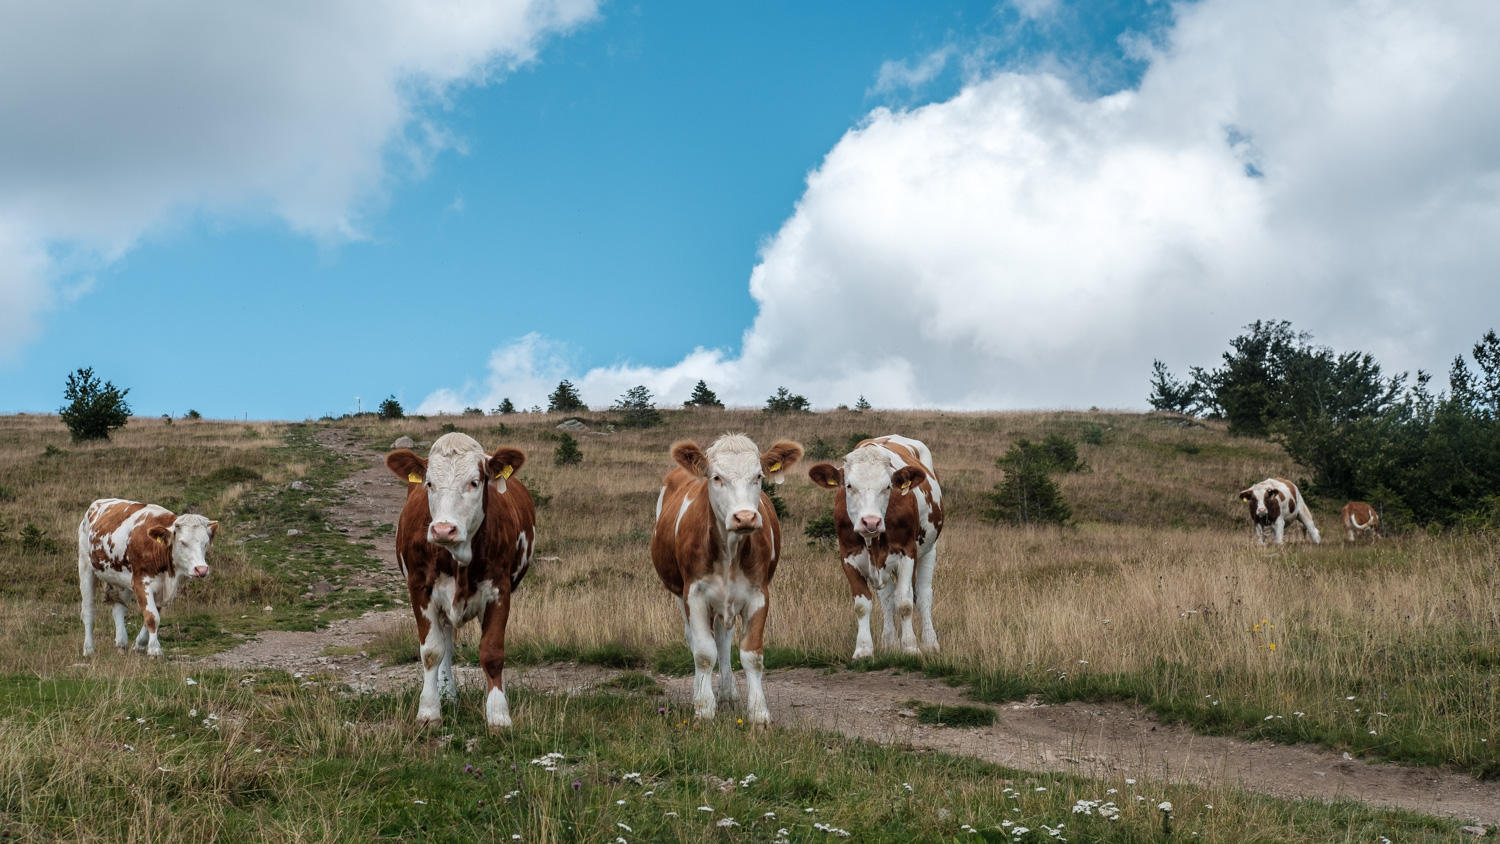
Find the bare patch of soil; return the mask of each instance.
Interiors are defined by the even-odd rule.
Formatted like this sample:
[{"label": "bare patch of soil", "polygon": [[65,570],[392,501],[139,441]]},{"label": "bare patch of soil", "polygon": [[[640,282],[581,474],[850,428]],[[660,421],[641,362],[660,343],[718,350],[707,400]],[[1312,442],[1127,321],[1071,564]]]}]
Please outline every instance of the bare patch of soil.
[{"label": "bare patch of soil", "polygon": [[[1344,799],[1500,825],[1500,782],[1480,781],[1450,770],[1367,762],[1321,748],[1198,735],[1181,726],[1165,725],[1141,707],[1118,704],[1013,704],[994,707],[999,716],[994,726],[962,729],[917,724],[907,700],[973,706],[960,689],[915,674],[794,669],[767,673],[766,689],[773,716],[780,725],[820,729],[917,750],[961,754],[1025,770],[1074,773],[1094,777],[1136,777],[1213,786],[1233,786],[1285,798]],[[276,668],[339,682],[358,692],[413,688],[422,682],[417,665],[385,667],[361,651],[371,638],[403,619],[408,610],[398,608],[331,624],[328,629],[310,633],[270,632],[229,652],[206,659],[207,663],[239,669]],[[377,455],[370,466],[344,482],[347,499],[329,512],[352,537],[368,533],[372,523],[394,523],[405,500],[405,485],[390,475]],[[588,666],[560,664],[508,670],[507,681],[550,693],[577,693],[613,679],[622,672]],[[395,563],[392,538],[377,540],[384,586],[395,596],[405,593]],[[320,431],[318,440],[334,450],[371,460],[370,453],[353,445],[343,430]],[[691,678],[658,677],[671,699],[685,703],[691,699]],[[457,667],[456,680],[477,686],[484,681],[476,667]],[[736,706],[721,706],[720,715],[733,717]]]}]

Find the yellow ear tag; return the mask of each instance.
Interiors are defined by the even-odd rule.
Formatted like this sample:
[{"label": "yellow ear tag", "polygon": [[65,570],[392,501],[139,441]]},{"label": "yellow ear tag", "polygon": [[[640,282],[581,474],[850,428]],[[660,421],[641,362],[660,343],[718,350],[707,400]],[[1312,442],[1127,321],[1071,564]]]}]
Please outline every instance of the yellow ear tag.
[{"label": "yellow ear tag", "polygon": [[154,537],[156,542],[159,544],[165,545],[167,540],[163,537]]},{"label": "yellow ear tag", "polygon": [[508,465],[504,465],[497,476],[503,479],[507,479],[512,475],[514,470],[512,466]]},{"label": "yellow ear tag", "polygon": [[778,460],[778,462],[772,464],[769,470],[770,472],[774,473],[780,470],[782,464]]},{"label": "yellow ear tag", "polygon": [[830,486],[837,486],[838,484],[837,480],[833,479],[829,479],[826,483]]},{"label": "yellow ear tag", "polygon": [[905,491],[909,489],[911,485],[911,481],[903,482],[902,490]]},{"label": "yellow ear tag", "polygon": [[408,474],[408,482],[418,484],[423,483],[423,478],[414,472]]}]

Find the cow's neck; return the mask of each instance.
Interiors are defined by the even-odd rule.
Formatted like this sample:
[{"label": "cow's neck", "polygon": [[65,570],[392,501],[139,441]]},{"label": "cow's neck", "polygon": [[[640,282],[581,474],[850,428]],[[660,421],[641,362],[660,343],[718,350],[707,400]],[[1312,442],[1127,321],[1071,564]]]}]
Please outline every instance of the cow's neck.
[{"label": "cow's neck", "polygon": [[713,517],[719,554],[718,561],[727,570],[731,569],[741,554],[743,547],[742,543],[747,542],[753,534],[741,534],[728,530],[724,520],[710,508],[710,512]]}]

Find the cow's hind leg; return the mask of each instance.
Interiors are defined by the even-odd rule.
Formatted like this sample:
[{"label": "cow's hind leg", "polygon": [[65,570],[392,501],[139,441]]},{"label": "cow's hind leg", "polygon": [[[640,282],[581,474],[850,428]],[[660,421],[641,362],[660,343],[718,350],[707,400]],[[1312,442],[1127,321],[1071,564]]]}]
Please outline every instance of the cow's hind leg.
[{"label": "cow's hind leg", "polygon": [[873,642],[870,629],[870,616],[872,608],[872,594],[866,579],[855,567],[845,562],[843,568],[851,589],[857,624],[856,644],[852,658],[857,659],[871,656],[873,652]]},{"label": "cow's hind leg", "polygon": [[83,656],[92,656],[96,653],[93,640],[93,629],[95,613],[95,591],[96,577],[86,553],[80,550],[79,571],[81,602],[81,617],[84,628]]},{"label": "cow's hind leg", "polygon": [[769,595],[764,590],[753,598],[745,609],[745,627],[740,649],[741,662],[747,680],[747,717],[752,727],[763,727],[769,724],[770,718],[763,687],[763,632],[769,606]]},{"label": "cow's hind leg", "polygon": [[115,649],[123,654],[129,646],[129,642],[126,625],[127,606],[123,595],[114,587],[106,587],[105,600],[111,604],[111,611],[115,629]]},{"label": "cow's hind leg", "polygon": [[921,650],[929,652],[936,652],[940,650],[936,632],[932,620],[933,588],[932,584],[936,560],[936,548],[935,544],[919,555],[914,576],[915,602],[921,625]]},{"label": "cow's hind leg", "polygon": [[695,582],[687,591],[686,606],[688,615],[689,645],[694,661],[693,699],[695,715],[700,718],[714,718],[716,704],[712,684],[712,678],[716,655],[715,641],[712,628],[712,613]]},{"label": "cow's hind leg", "polygon": [[718,698],[728,702],[738,702],[739,696],[733,673],[731,651],[736,619],[732,616],[715,616],[713,622],[718,664]]},{"label": "cow's hind leg", "polygon": [[504,729],[513,726],[503,683],[503,673],[505,657],[505,636],[510,600],[509,589],[504,589],[496,600],[487,607],[482,620],[482,632],[480,646],[480,663],[487,677],[487,690],[485,702],[485,711],[487,723],[492,730]]}]

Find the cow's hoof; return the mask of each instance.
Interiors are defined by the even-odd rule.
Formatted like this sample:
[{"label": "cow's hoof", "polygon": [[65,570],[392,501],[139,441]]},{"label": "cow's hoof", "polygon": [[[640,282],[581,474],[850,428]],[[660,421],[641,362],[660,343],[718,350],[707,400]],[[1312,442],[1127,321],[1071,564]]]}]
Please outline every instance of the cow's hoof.
[{"label": "cow's hoof", "polygon": [[922,653],[921,652],[920,648],[915,643],[903,645],[902,650],[904,654],[918,656]]},{"label": "cow's hoof", "polygon": [[873,656],[873,648],[869,645],[858,645],[853,653],[852,658],[856,660]]},{"label": "cow's hoof", "polygon": [[932,640],[930,641],[924,641],[921,647],[924,652],[933,653],[938,653],[940,650],[940,646],[936,640]]},{"label": "cow's hoof", "polygon": [[512,726],[512,722],[508,719],[502,722],[489,723],[488,726],[489,731],[496,734],[508,731]]},{"label": "cow's hoof", "polygon": [[440,713],[423,713],[419,712],[416,721],[417,727],[436,727],[441,726],[443,720]]}]

